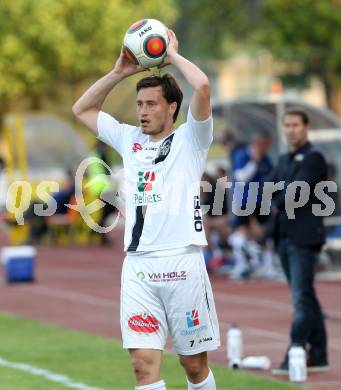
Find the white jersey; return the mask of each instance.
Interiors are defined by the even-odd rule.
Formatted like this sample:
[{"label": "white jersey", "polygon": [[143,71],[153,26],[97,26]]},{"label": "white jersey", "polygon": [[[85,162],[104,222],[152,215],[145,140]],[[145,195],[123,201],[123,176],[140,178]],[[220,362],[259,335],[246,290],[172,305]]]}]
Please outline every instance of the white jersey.
[{"label": "white jersey", "polygon": [[204,121],[196,121],[189,110],[186,122],[165,138],[157,142],[150,141],[149,136],[142,133],[139,127],[123,124],[104,112],[100,112],[98,116],[98,138],[113,148],[122,156],[124,168],[124,187],[126,207],[125,235],[124,240],[125,251],[132,252],[141,252],[174,249],[195,245],[207,245],[204,229],[200,204],[200,182],[205,166],[208,149],[213,139],[213,122],[211,117]]}]

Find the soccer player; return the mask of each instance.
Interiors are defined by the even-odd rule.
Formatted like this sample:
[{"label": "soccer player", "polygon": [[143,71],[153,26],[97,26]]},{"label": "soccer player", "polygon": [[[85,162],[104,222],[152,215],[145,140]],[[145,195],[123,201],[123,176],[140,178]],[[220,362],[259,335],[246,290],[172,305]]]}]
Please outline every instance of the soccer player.
[{"label": "soccer player", "polygon": [[174,32],[168,30],[169,43],[164,64],[171,64],[179,70],[192,88],[193,92],[186,122],[175,130],[174,126],[182,100],[182,93],[175,79],[168,74],[143,78],[137,84],[136,108],[140,127],[123,124],[101,110],[105,98],[115,86],[129,76],[144,70],[130,61],[123,50],[112,70],[88,89],[73,106],[73,112],[98,138],[112,147],[122,156],[125,170],[126,213],[125,230],[125,245],[126,257],[123,264],[121,290],[121,327],[124,347],[129,350],[136,378],[136,390],[166,390],[166,384],[160,377],[160,369],[164,347],[168,334],[187,374],[188,389],[216,390],[215,380],[207,362],[207,351],[217,349],[220,344],[218,322],[212,292],[201,249],[206,243],[199,198],[200,182],[213,133],[210,99],[210,84],[206,75],[196,66],[178,53],[178,42]]}]

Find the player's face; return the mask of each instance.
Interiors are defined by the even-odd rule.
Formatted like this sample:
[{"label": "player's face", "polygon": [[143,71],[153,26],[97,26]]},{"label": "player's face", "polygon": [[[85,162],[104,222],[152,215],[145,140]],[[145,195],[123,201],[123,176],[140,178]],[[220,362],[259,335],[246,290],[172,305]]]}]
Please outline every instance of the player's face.
[{"label": "player's face", "polygon": [[308,138],[308,134],[309,126],[306,124],[304,124],[302,118],[298,115],[286,115],[284,118],[284,125],[285,135],[290,149],[295,150],[301,147],[307,142]]},{"label": "player's face", "polygon": [[154,136],[162,133],[172,128],[173,124],[174,103],[170,104],[168,103],[162,94],[162,90],[161,86],[156,86],[158,87],[143,88],[138,92],[136,101],[137,107],[137,113],[141,129],[144,134],[152,135]]},{"label": "player's face", "polygon": [[263,156],[267,153],[270,148],[271,144],[271,138],[269,137],[263,137],[259,139],[257,143],[257,146],[259,150],[261,155]]}]

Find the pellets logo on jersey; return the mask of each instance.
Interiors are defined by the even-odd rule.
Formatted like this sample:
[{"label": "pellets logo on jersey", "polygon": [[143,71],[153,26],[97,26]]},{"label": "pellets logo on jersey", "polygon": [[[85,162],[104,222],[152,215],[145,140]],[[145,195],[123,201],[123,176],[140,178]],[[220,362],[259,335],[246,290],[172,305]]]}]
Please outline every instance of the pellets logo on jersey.
[{"label": "pellets logo on jersey", "polygon": [[140,333],[153,333],[158,331],[159,329],[159,323],[157,319],[151,315],[144,314],[142,315],[137,315],[133,316],[128,319],[128,326],[134,331]]},{"label": "pellets logo on jersey", "polygon": [[138,143],[134,143],[132,147],[132,151],[135,153],[143,149],[142,145]]},{"label": "pellets logo on jersey", "polygon": [[190,312],[186,312],[187,325],[188,327],[189,328],[197,326],[200,324],[199,317],[199,315],[198,310],[194,309]]},{"label": "pellets logo on jersey", "polygon": [[138,179],[137,188],[139,192],[143,192],[150,191],[153,189],[153,183],[155,180],[155,172],[153,171],[139,171],[138,174]]}]

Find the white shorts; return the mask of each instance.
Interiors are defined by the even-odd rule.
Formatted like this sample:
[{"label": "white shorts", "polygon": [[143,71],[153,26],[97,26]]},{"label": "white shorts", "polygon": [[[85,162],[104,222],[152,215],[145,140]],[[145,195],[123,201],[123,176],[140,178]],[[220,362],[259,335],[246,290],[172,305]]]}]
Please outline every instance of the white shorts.
[{"label": "white shorts", "polygon": [[142,348],[163,350],[168,336],[172,338],[173,346],[177,353],[183,355],[193,355],[202,352],[217,349],[220,345],[219,326],[211,287],[202,253],[199,247],[192,246],[187,248],[182,248],[181,252],[175,255],[167,251],[162,252],[162,258],[159,252],[152,252],[141,255],[126,255],[123,266],[121,284],[121,311],[120,320],[124,348]]}]

